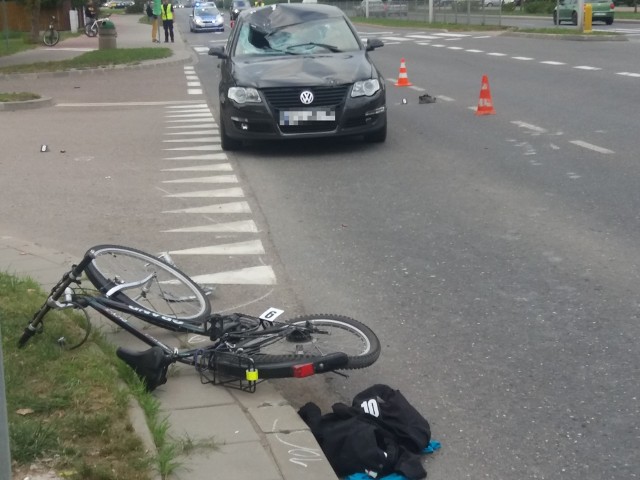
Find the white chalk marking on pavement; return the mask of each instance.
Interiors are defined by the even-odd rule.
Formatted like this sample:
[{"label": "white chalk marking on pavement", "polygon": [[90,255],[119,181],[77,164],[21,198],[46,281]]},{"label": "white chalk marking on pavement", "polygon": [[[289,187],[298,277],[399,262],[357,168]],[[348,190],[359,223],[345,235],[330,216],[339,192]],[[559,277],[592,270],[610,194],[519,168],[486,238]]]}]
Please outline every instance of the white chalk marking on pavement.
[{"label": "white chalk marking on pavement", "polygon": [[175,157],[166,157],[165,160],[181,160],[179,161],[186,160],[228,160],[227,154],[223,153],[218,153],[214,154],[191,155]]},{"label": "white chalk marking on pavement", "polygon": [[183,167],[164,169],[160,170],[165,172],[169,172],[192,171],[190,172],[199,171],[233,171],[231,164],[227,163],[223,163],[219,164],[214,164],[197,166]]},{"label": "white chalk marking on pavement", "polygon": [[538,133],[545,133],[548,131],[547,130],[541,127],[528,123],[520,121],[511,121],[511,123],[521,128],[524,128],[532,131]]},{"label": "white chalk marking on pavement", "polygon": [[242,221],[228,222],[192,227],[188,227],[163,231],[163,233],[257,233],[258,231],[256,224],[253,220],[244,220]]},{"label": "white chalk marking on pavement", "polygon": [[244,197],[244,191],[239,187],[234,187],[232,188],[219,189],[209,190],[205,190],[189,192],[181,192],[183,193],[165,195],[165,197],[172,198],[219,198],[240,197]]},{"label": "white chalk marking on pavement", "polygon": [[222,146],[218,145],[205,145],[203,146],[187,147],[183,147],[173,148],[163,149],[166,151],[220,151]]},{"label": "white chalk marking on pavement", "polygon": [[210,225],[202,225],[195,227],[175,228],[172,230],[163,230],[163,233],[258,233],[258,228],[253,220],[241,220],[236,222],[232,222],[214,223]]},{"label": "white chalk marking on pavement", "polygon": [[544,64],[554,66],[566,65],[567,64],[563,62],[553,61],[540,61],[541,64]]},{"label": "white chalk marking on pavement", "polygon": [[200,137],[198,138],[189,138],[169,139],[163,140],[163,143],[200,143],[219,142],[221,138],[217,137]]},{"label": "white chalk marking on pavement", "polygon": [[591,71],[595,71],[602,70],[602,69],[598,67],[586,66],[575,66],[572,68],[577,69]]},{"label": "white chalk marking on pavement", "polygon": [[258,266],[254,267],[250,267],[237,270],[202,275],[190,276],[197,283],[206,285],[217,284],[269,285],[276,285],[276,277],[273,269],[269,266]]},{"label": "white chalk marking on pavement", "polygon": [[188,178],[163,181],[162,183],[167,184],[190,183],[238,183],[238,178],[234,175],[214,175],[216,176],[200,177]]},{"label": "white chalk marking on pavement", "polygon": [[569,143],[600,153],[605,154],[611,154],[615,153],[614,151],[585,142],[580,140],[571,140],[573,141],[569,141]]},{"label": "white chalk marking on pavement", "polygon": [[221,204],[216,204],[199,207],[194,207],[183,209],[164,211],[161,213],[191,213],[202,214],[200,213],[209,214],[225,214],[230,213],[234,214],[239,213],[252,213],[249,204],[245,201],[238,202],[232,202]]},{"label": "white chalk marking on pavement", "polygon": [[192,248],[180,250],[173,250],[169,252],[172,255],[263,255],[265,252],[262,242],[258,239],[240,242]]}]

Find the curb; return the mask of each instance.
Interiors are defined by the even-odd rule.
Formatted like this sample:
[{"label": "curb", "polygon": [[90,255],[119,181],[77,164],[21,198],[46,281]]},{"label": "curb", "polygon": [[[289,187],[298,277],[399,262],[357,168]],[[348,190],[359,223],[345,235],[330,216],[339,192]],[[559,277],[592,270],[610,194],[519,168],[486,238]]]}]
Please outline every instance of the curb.
[{"label": "curb", "polygon": [[53,99],[50,97],[43,97],[38,99],[21,101],[11,102],[0,102],[0,111],[12,111],[41,108],[53,106]]},{"label": "curb", "polygon": [[629,41],[626,35],[598,35],[574,34],[550,34],[527,32],[518,32],[506,31],[500,33],[499,36],[532,38],[558,40],[577,41]]}]

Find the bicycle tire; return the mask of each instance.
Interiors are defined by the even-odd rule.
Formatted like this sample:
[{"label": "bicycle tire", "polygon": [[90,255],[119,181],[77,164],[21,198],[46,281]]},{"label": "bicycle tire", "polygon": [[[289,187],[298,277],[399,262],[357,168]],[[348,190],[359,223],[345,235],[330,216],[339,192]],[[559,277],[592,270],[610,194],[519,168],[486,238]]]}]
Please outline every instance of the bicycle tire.
[{"label": "bicycle tire", "polygon": [[92,24],[87,24],[89,25],[85,25],[85,34],[89,37],[96,37],[98,32],[98,28]]},{"label": "bicycle tire", "polygon": [[55,46],[59,41],[60,36],[58,31],[54,29],[49,29],[44,32],[43,39],[43,43],[47,46]]},{"label": "bicycle tire", "polygon": [[347,355],[347,363],[339,369],[358,369],[370,366],[378,359],[381,352],[381,344],[374,332],[364,324],[352,318],[340,315],[326,314],[316,314],[297,317],[286,322],[292,324],[307,325],[308,322],[326,333],[314,333],[308,338],[288,338],[282,337],[277,341],[261,347],[259,352],[249,353],[258,369],[263,365],[267,365],[288,362],[292,360],[317,359],[330,354],[343,353]]},{"label": "bicycle tire", "polygon": [[161,259],[145,252],[133,248],[115,245],[98,245],[89,250],[93,258],[84,271],[93,285],[103,293],[120,284],[139,281],[153,274],[153,278],[145,285],[116,292],[110,297],[117,301],[146,310],[152,314],[156,314],[191,323],[202,323],[209,318],[211,310],[210,304],[201,288],[187,275]]}]

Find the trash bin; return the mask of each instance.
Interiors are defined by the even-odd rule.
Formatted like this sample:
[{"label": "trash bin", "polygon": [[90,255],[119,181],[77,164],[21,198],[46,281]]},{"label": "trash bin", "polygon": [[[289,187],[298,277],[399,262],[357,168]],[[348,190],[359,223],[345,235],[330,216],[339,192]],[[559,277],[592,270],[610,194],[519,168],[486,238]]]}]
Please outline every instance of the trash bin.
[{"label": "trash bin", "polygon": [[111,20],[106,20],[100,24],[98,28],[99,44],[99,50],[108,49],[113,49],[117,48],[116,41],[117,33],[115,25]]}]

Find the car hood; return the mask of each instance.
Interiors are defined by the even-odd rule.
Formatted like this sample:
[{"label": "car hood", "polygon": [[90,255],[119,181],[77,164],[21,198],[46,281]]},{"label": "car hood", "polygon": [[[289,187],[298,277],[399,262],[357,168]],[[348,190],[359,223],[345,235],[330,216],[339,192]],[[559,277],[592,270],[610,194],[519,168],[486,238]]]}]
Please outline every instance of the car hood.
[{"label": "car hood", "polygon": [[358,81],[378,77],[377,73],[363,51],[355,51],[342,53],[322,55],[310,55],[267,57],[249,57],[241,59],[236,58],[233,63],[232,75],[237,85],[248,87],[261,88],[291,86],[309,86],[349,84]]}]

